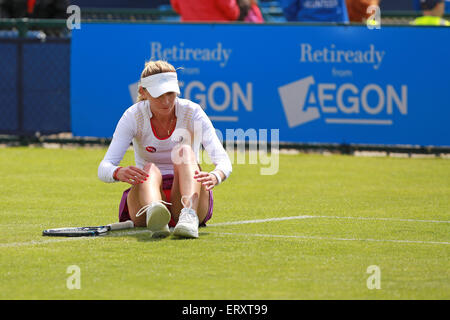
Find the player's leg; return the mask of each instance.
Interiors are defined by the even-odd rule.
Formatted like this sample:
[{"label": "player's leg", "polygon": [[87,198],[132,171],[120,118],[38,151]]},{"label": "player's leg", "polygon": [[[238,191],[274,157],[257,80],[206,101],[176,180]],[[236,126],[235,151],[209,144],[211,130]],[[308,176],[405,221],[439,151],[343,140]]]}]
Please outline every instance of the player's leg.
[{"label": "player's leg", "polygon": [[149,176],[147,180],[140,184],[133,186],[127,196],[127,203],[130,216],[136,227],[143,227],[147,226],[151,231],[159,231],[163,229],[165,230],[170,219],[170,213],[161,201],[164,197],[162,189],[162,178],[161,173],[157,166],[153,163],[149,163],[144,166],[143,170],[146,171]]},{"label": "player's leg", "polygon": [[[210,201],[210,192],[200,183],[194,179],[195,171],[200,169],[197,162],[196,156],[191,147],[187,145],[183,145],[176,150],[178,157],[178,161],[174,161],[174,179],[171,192],[171,211],[173,219],[177,222],[174,232],[175,235],[198,237],[198,224],[204,221],[208,214]],[[185,215],[185,219],[181,218],[183,221],[179,223],[180,215]],[[184,229],[190,230],[182,230],[184,224]],[[182,231],[186,231],[184,235]],[[177,232],[177,230],[182,232]]]},{"label": "player's leg", "polygon": [[[178,222],[180,212],[184,207],[181,201],[182,194],[180,188],[180,181],[179,183],[180,176],[177,174],[175,174],[173,184],[171,191],[171,201],[172,205],[170,209],[173,218],[175,222]],[[200,192],[200,196],[198,200],[195,205],[193,203],[192,208],[196,211],[200,224],[204,221],[207,216],[209,212],[210,200],[210,191],[206,190],[206,186],[201,186]],[[180,179],[184,182],[181,184],[185,185],[188,180],[184,179]],[[198,166],[193,170],[199,170]]]}]

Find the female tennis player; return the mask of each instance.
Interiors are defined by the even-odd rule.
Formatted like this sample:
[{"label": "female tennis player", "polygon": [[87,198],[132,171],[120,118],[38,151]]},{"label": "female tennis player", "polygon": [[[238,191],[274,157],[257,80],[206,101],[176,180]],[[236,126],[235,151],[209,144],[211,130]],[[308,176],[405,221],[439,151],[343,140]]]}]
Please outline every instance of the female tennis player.
[{"label": "female tennis player", "polygon": [[[179,98],[180,91],[175,68],[169,63],[160,60],[147,62],[141,76],[139,87],[138,102],[127,109],[119,120],[110,145],[98,169],[98,177],[105,182],[126,182],[132,187],[124,191],[119,207],[119,221],[132,220],[137,227],[147,227],[152,233],[152,237],[165,237],[171,234],[169,227],[174,227],[173,234],[180,237],[198,238],[198,227],[204,225],[212,217],[213,205],[213,188],[228,178],[232,170],[231,162],[219,139],[211,122],[201,107],[192,101]],[[200,143],[204,147],[216,168],[210,172],[203,172],[199,165]],[[136,165],[124,167],[118,166],[132,141]]]}]

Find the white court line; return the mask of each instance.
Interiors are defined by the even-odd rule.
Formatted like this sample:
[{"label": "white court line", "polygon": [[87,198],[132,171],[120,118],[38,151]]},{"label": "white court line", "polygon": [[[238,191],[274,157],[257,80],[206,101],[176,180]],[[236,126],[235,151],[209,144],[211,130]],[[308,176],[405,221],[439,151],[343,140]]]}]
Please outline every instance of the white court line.
[{"label": "white court line", "polygon": [[[411,219],[389,218],[367,217],[353,217],[331,216],[321,216],[301,215],[299,216],[283,217],[252,220],[237,221],[209,224],[208,227],[236,225],[260,223],[277,221],[281,221],[318,218],[323,219],[344,219],[363,220],[386,221],[411,222],[440,223],[450,223],[450,221],[440,220],[419,220]],[[39,241],[34,240],[26,242],[22,242],[6,243],[0,244],[0,248],[11,247],[15,247],[33,245],[80,240],[102,238],[102,236],[98,237],[75,237],[54,239],[50,239]],[[447,242],[431,242],[415,240],[397,240],[355,239],[333,238],[310,237],[307,239],[328,240],[366,241],[378,241],[401,242],[421,243],[444,244],[450,244]],[[118,231],[104,236],[107,237],[117,237],[144,233],[148,233],[148,230],[132,230],[128,231]],[[265,235],[259,235],[262,236],[284,237],[288,238],[291,237],[298,238],[304,236],[287,236]]]},{"label": "white court line", "polygon": [[423,241],[421,240],[407,240],[385,239],[369,239],[347,238],[323,237],[313,236],[291,235],[284,235],[262,234],[235,233],[217,232],[209,232],[207,233],[222,235],[242,236],[253,237],[258,237],[281,238],[291,238],[309,240],[318,240],[341,241],[351,241],[374,242],[385,242],[404,243],[427,244],[439,244],[450,245],[450,242]]},{"label": "white court line", "polygon": [[292,220],[301,219],[316,218],[317,216],[302,215],[302,216],[283,217],[277,218],[260,219],[254,220],[247,220],[241,221],[225,222],[221,223],[209,224],[208,227],[223,226],[235,225],[248,224],[259,223],[277,221],[281,221]]},{"label": "white court line", "polygon": [[438,223],[450,223],[450,221],[440,220],[420,220],[412,219],[390,218],[368,217],[354,217],[332,216],[320,216],[302,215],[300,216],[284,217],[253,220],[240,221],[219,223],[211,224],[207,226],[223,226],[244,224],[253,223],[259,223],[275,221],[282,221],[298,219],[312,219],[316,218],[325,219],[342,219],[365,220],[386,221],[409,222],[415,222]]},{"label": "white court line", "polygon": [[46,244],[51,243],[64,242],[80,240],[92,240],[98,237],[67,237],[69,238],[50,239],[39,241],[34,240],[26,242],[22,242],[4,243],[0,244],[0,248],[11,247],[16,247],[34,245]]}]

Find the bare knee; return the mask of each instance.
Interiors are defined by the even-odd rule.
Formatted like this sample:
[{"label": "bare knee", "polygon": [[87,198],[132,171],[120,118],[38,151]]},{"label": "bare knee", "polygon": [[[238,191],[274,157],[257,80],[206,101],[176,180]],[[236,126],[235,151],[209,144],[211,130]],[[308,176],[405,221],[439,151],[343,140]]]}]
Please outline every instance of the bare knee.
[{"label": "bare knee", "polygon": [[144,165],[143,169],[149,176],[149,180],[153,180],[157,179],[158,180],[162,180],[162,175],[158,167],[153,163],[148,163]]},{"label": "bare knee", "polygon": [[191,146],[186,144],[184,144],[177,146],[176,149],[177,154],[181,157],[191,157],[195,155],[193,150]]},{"label": "bare knee", "polygon": [[182,144],[184,145],[177,146],[173,153],[173,164],[175,169],[180,166],[188,164],[196,164],[197,162],[195,154],[191,146],[190,145]]},{"label": "bare knee", "polygon": [[159,169],[155,164],[150,162],[151,163],[146,163],[143,168],[143,170],[149,174],[157,174],[155,175],[161,174],[160,170]]}]

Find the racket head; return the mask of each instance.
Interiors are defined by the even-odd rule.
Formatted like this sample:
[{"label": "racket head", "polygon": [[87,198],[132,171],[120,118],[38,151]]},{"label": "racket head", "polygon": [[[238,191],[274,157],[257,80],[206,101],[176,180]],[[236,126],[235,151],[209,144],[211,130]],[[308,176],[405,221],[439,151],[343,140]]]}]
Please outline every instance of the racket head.
[{"label": "racket head", "polygon": [[43,230],[43,236],[50,236],[71,237],[75,237],[94,236],[98,236],[106,234],[110,229],[108,226],[98,226],[94,227],[75,227],[61,228],[49,229]]}]

